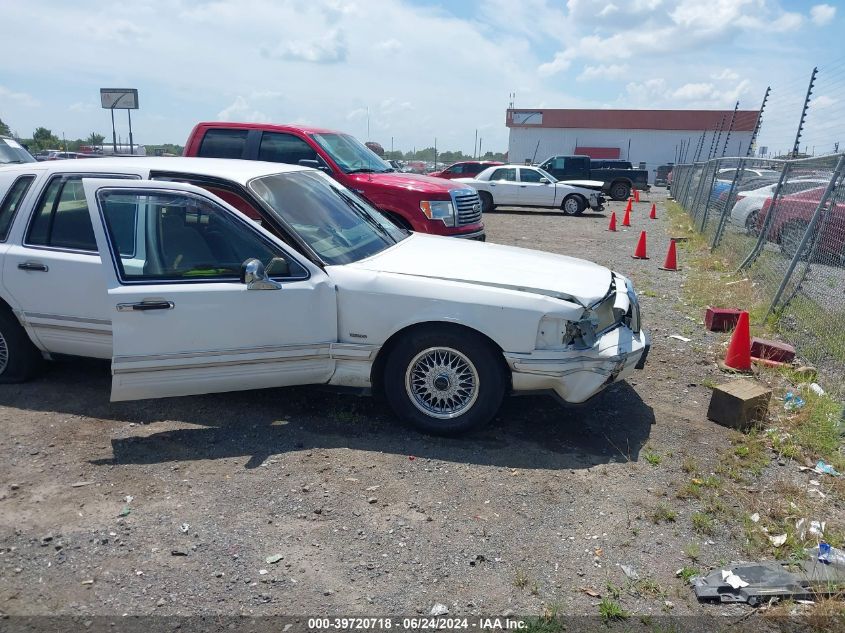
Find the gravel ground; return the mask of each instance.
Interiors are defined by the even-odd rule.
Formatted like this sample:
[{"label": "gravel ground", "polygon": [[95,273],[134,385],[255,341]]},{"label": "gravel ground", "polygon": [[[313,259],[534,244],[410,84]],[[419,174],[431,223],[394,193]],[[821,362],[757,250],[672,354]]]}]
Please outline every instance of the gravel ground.
[{"label": "gravel ground", "polygon": [[[592,259],[631,276],[640,290],[644,322],[655,338],[647,368],[579,407],[564,407],[549,398],[531,396],[508,398],[493,426],[473,436],[454,440],[426,437],[396,423],[385,403],[307,387],[128,403],[108,403],[109,364],[89,361],[53,363],[35,383],[0,386],[0,611],[9,614],[428,614],[434,602],[447,605],[451,615],[503,613],[533,614],[555,604],[562,613],[597,615],[599,598],[584,591],[607,596],[620,587],[619,604],[634,614],[743,614],[743,607],[701,606],[675,571],[691,562],[682,552],[697,543],[701,569],[739,557],[739,536],[728,526],[707,537],[693,531],[690,518],[698,502],[674,498],[678,487],[689,480],[683,460],[693,456],[705,474],[715,467],[718,452],[730,445],[728,431],[705,420],[710,391],[701,382],[720,379],[713,362],[720,342],[685,314],[679,298],[685,273],[659,271],[668,244],[662,189],[653,194],[660,220],[647,220],[648,203],[635,204],[633,229],[607,233],[607,213],[568,218],[555,211],[498,209],[486,218],[489,240]],[[650,261],[630,257],[640,229],[648,229]],[[659,503],[671,507],[676,519],[655,523],[652,516]],[[620,568],[632,566],[642,581],[632,584]],[[671,333],[688,336],[690,343],[666,337]],[[611,203],[620,219],[623,203]]]}]

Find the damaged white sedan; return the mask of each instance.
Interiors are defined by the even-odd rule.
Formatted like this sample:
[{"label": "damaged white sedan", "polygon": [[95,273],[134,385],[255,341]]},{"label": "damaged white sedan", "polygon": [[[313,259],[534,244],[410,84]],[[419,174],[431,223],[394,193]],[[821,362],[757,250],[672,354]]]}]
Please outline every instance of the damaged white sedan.
[{"label": "damaged white sedan", "polygon": [[180,158],[86,160],[82,166],[58,162],[0,168],[0,265],[0,383],[32,378],[42,358],[62,354],[112,359],[112,401],[311,384],[382,390],[398,417],[429,433],[455,434],[488,424],[509,392],[550,391],[569,402],[582,402],[643,365],[649,348],[633,286],[625,277],[590,262],[537,251],[412,233],[396,227],[366,202],[317,170],[260,162]]}]

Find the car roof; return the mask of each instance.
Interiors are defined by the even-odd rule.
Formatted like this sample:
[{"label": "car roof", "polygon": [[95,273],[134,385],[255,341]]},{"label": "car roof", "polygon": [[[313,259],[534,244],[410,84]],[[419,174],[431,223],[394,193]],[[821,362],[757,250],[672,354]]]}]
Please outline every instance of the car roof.
[{"label": "car roof", "polygon": [[233,128],[278,131],[293,130],[308,134],[312,134],[316,133],[321,134],[331,133],[336,134],[347,134],[344,132],[330,129],[294,124],[253,123],[213,121],[199,122],[194,128],[205,127]]},{"label": "car roof", "polygon": [[257,177],[273,174],[313,170],[309,168],[280,163],[234,159],[182,157],[100,157],[83,161],[72,159],[34,163],[16,164],[0,167],[0,171],[43,172],[64,172],[100,174],[105,173],[120,173],[120,169],[166,171],[221,178],[244,184]]}]

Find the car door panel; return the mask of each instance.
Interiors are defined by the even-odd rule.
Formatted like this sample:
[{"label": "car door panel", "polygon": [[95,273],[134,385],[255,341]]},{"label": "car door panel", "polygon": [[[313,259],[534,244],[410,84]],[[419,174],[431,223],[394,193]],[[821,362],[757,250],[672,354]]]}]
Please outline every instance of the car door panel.
[{"label": "car door panel", "polygon": [[[83,182],[97,242],[102,254],[113,333],[112,382],[112,401],[328,382],[335,366],[330,353],[331,345],[336,341],[337,317],[334,286],[324,271],[299,259],[276,238],[201,188],[180,183],[143,181],[130,183],[94,179]],[[144,270],[154,269],[154,250],[166,251],[155,244],[158,239],[164,245],[164,227],[180,218],[177,212],[167,216],[168,208],[141,200],[161,200],[173,194],[173,199],[209,204],[224,220],[300,267],[307,275],[280,280],[281,289],[255,290],[234,278],[192,278],[193,267],[176,280],[130,278],[117,259],[103,215],[104,199],[101,195],[117,192],[137,197],[138,224],[147,226],[149,262]],[[188,215],[184,214],[181,230],[183,246],[189,232]],[[213,271],[217,262],[199,265]],[[194,228],[201,228],[199,215]]]},{"label": "car door panel", "polygon": [[554,186],[548,183],[534,182],[533,179],[526,180],[530,175],[538,173],[528,169],[520,168],[519,197],[519,203],[527,206],[550,207],[555,205],[555,190]]}]

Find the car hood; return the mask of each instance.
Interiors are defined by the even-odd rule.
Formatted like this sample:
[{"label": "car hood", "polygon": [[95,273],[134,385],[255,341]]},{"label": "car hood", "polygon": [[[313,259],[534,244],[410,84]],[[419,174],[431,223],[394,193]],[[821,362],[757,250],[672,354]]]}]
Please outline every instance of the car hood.
[{"label": "car hood", "polygon": [[601,190],[604,186],[605,183],[602,181],[590,180],[560,180],[555,184],[560,184],[596,190]]},{"label": "car hood", "polygon": [[422,193],[436,193],[443,194],[453,189],[461,189],[460,185],[453,184],[446,179],[418,174],[399,172],[388,172],[386,173],[365,173],[351,174],[346,177],[364,189],[371,187],[401,188]]},{"label": "car hood", "polygon": [[586,307],[604,298],[608,293],[612,279],[612,272],[603,266],[584,260],[556,254],[495,244],[415,233],[395,246],[350,266],[372,271],[439,279],[457,282],[475,284],[549,296],[570,301]]}]

